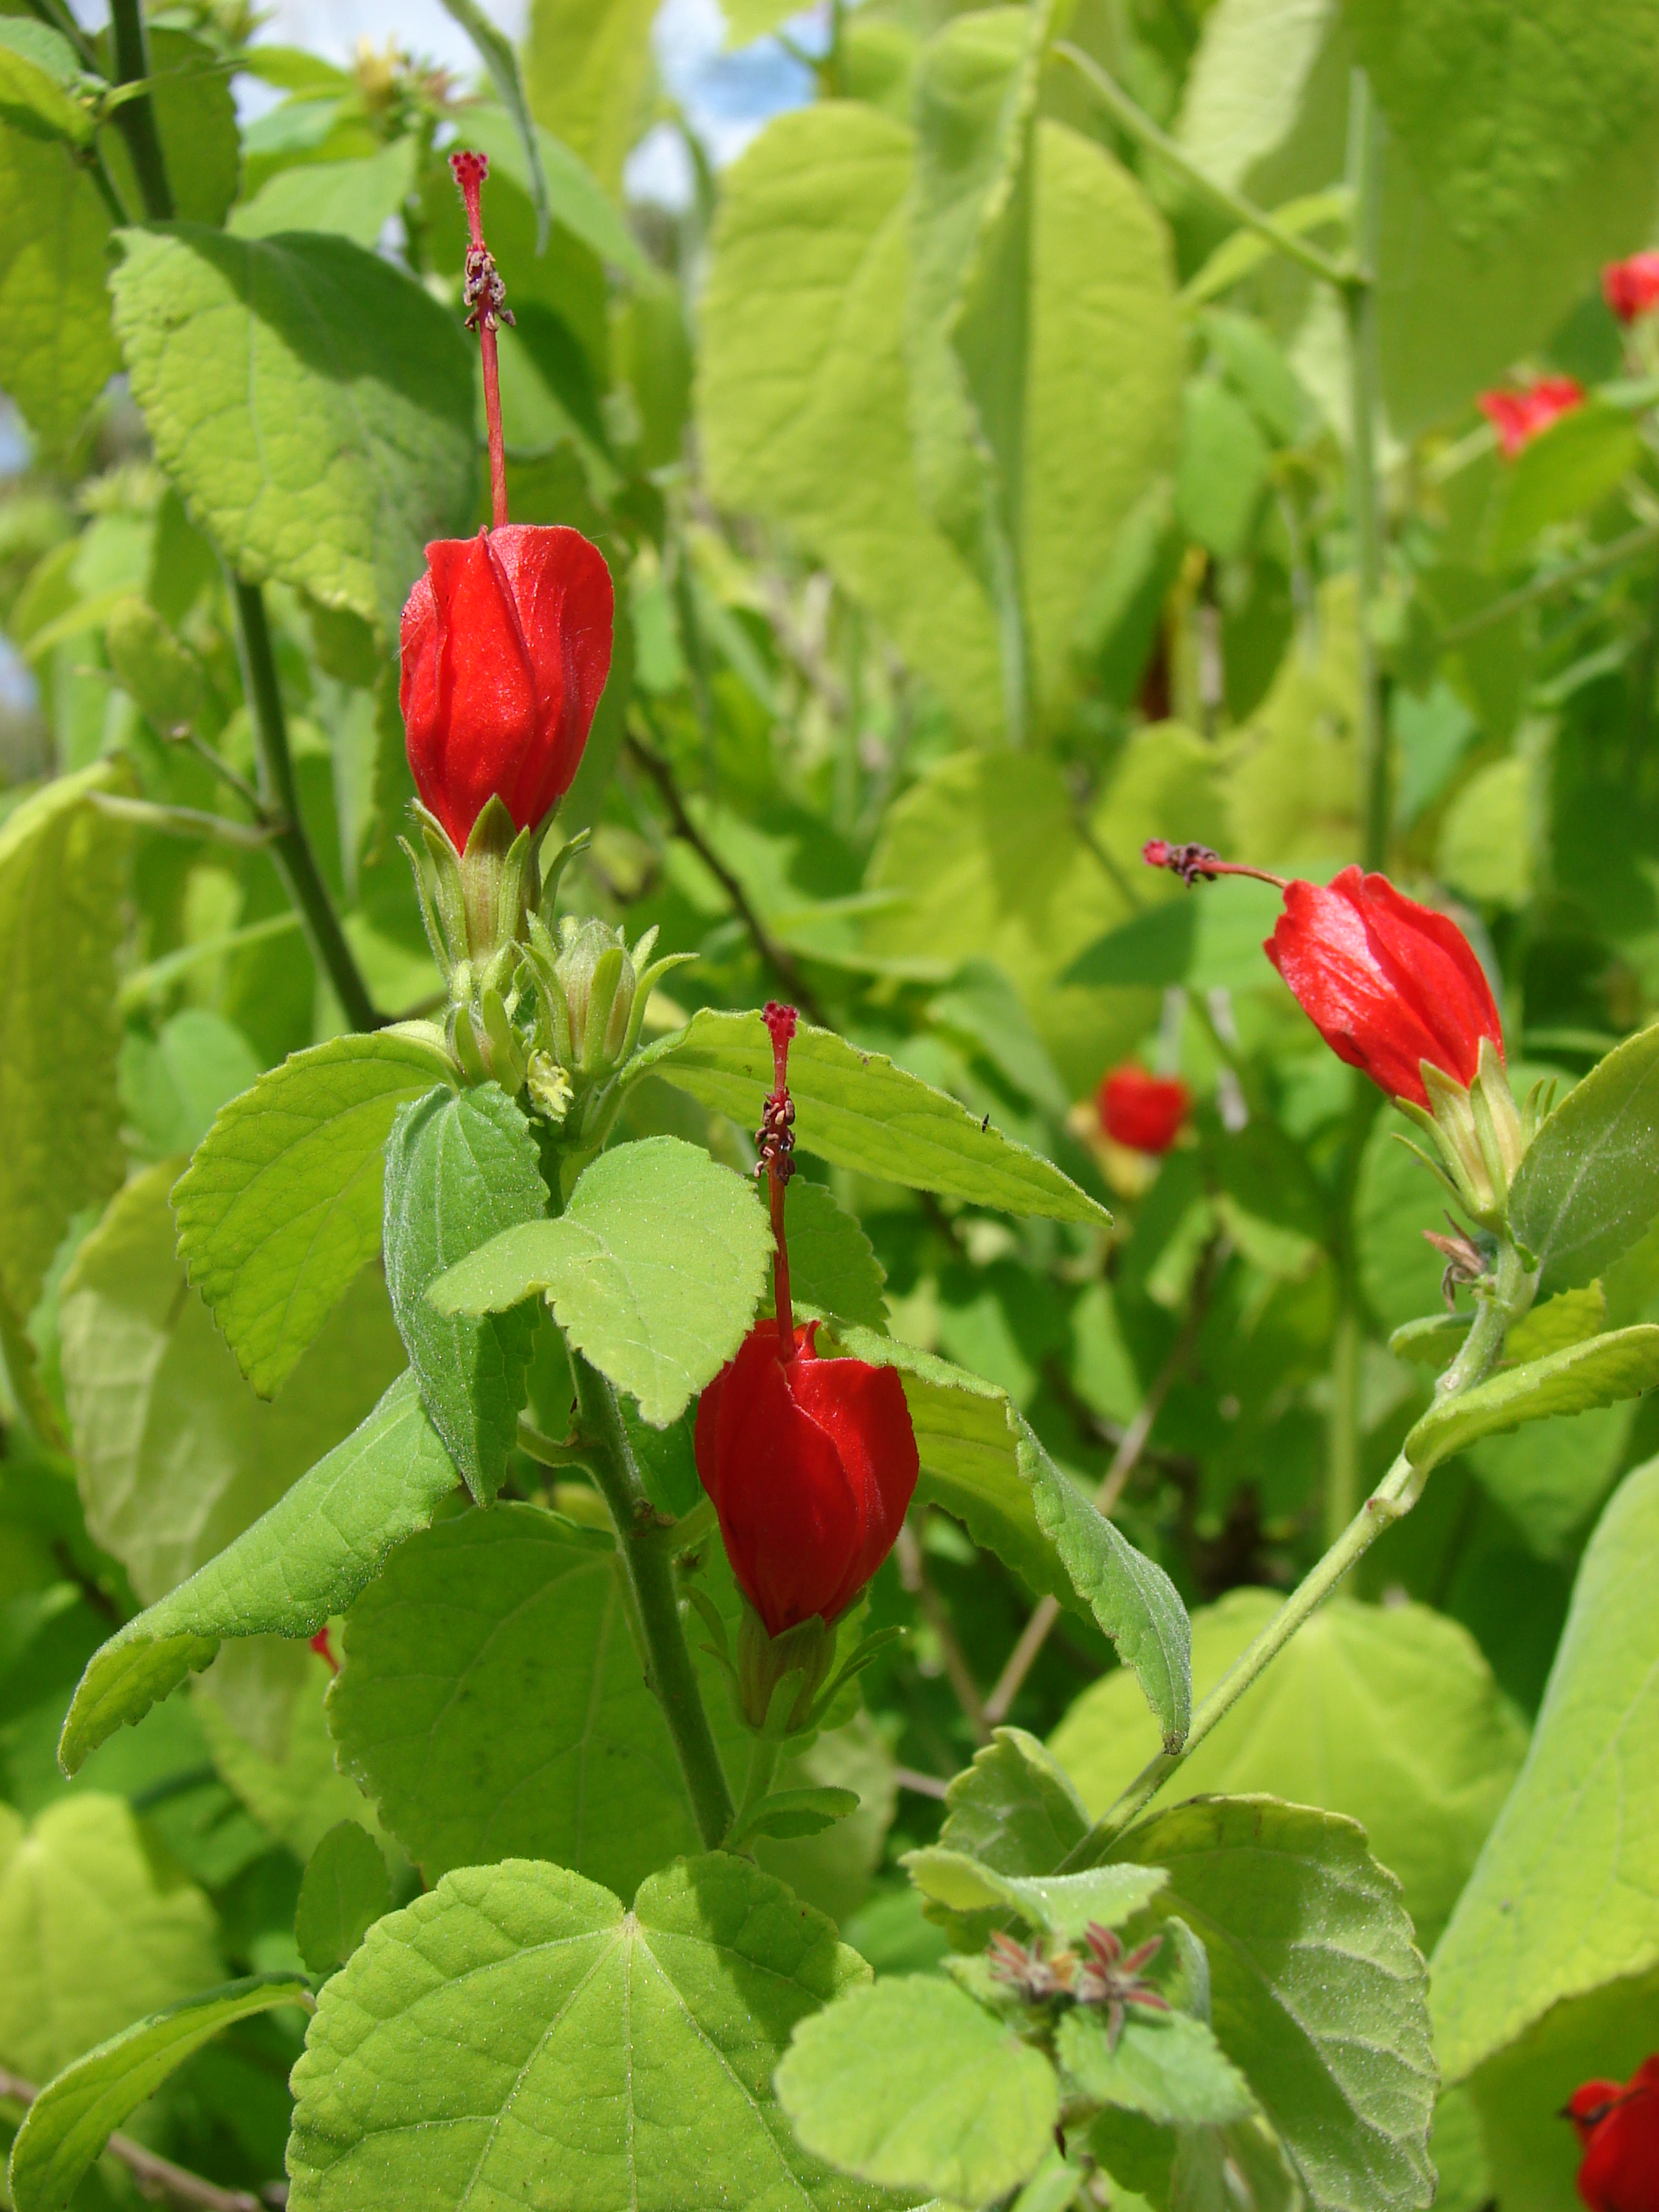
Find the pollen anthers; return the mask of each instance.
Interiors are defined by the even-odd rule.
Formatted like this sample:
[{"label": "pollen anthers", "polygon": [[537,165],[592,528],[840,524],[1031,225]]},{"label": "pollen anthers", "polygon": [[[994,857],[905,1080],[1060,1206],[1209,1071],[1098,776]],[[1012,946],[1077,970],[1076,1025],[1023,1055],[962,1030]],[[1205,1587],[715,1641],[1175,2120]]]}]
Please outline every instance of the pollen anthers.
[{"label": "pollen anthers", "polygon": [[775,1087],[763,1102],[762,1119],[755,1137],[759,1153],[756,1173],[757,1177],[769,1177],[781,1184],[787,1183],[794,1170],[794,1105],[787,1085],[787,1049],[796,1030],[798,1016],[794,1008],[769,1000],[762,1015],[772,1040],[775,1070]]}]

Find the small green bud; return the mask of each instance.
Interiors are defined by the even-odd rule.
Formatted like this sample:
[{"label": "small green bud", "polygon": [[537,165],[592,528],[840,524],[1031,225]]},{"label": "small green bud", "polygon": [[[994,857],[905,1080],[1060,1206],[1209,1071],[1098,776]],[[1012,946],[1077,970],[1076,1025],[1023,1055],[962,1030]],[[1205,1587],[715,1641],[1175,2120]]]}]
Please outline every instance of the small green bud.
[{"label": "small green bud", "polygon": [[199,716],[205,697],[205,682],[198,659],[149,603],[135,595],[120,599],[111,611],[106,629],[106,648],[112,672],[142,714],[165,735],[185,735]]}]

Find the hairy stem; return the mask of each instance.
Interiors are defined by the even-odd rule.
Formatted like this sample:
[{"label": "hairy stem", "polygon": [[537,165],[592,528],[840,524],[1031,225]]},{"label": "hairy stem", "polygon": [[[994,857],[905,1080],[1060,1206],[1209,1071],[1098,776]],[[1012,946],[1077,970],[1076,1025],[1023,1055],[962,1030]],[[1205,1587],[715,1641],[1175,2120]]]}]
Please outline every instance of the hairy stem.
[{"label": "hairy stem", "polygon": [[632,1608],[646,1679],[662,1709],[704,1847],[718,1848],[732,1825],[732,1801],[711,1730],[678,1608],[672,1571],[669,1531],[660,1524],[643,1490],[611,1386],[579,1353],[572,1352],[572,1366],[577,1394],[579,1436],[610,1510],[633,1602]]},{"label": "hairy stem", "polygon": [[229,580],[236,618],[238,647],[245,691],[258,750],[263,801],[273,817],[272,856],[305,927],[317,958],[329,977],[348,1020],[356,1030],[371,1030],[383,1025],[341,927],[302,823],[278,678],[261,587],[232,574]]},{"label": "hairy stem", "polygon": [[[125,141],[149,219],[155,222],[173,221],[176,210],[149,95],[143,93],[121,103],[113,112],[113,121]],[[111,0],[111,46],[115,81],[118,83],[142,82],[150,76],[147,36],[140,0]]]},{"label": "hairy stem", "polygon": [[1091,57],[1068,42],[1060,42],[1053,51],[1080,73],[1111,117],[1125,132],[1164,160],[1193,188],[1237,222],[1255,232],[1279,252],[1322,280],[1345,289],[1358,282],[1357,271],[1276,222],[1273,216],[1243,195],[1217,183],[1127,94]]}]

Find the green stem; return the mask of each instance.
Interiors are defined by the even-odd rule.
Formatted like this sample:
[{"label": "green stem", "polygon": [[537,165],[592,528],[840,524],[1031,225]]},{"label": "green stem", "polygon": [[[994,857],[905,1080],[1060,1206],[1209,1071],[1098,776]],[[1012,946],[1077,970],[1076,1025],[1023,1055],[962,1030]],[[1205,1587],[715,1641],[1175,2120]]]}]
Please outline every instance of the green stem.
[{"label": "green stem", "polygon": [[610,1509],[629,1589],[645,1677],[662,1708],[704,1847],[717,1849],[732,1827],[732,1806],[679,1613],[671,1558],[672,1532],[661,1527],[643,1490],[612,1389],[584,1358],[572,1352],[580,1436],[591,1452],[590,1464]]},{"label": "green stem", "polygon": [[306,832],[300,807],[277,672],[261,588],[232,574],[229,580],[236,617],[238,648],[245,692],[258,749],[263,800],[273,815],[272,855],[306,928],[317,958],[329,977],[349,1022],[357,1030],[371,1030],[383,1025],[345,939]]},{"label": "green stem", "polygon": [[1357,1304],[1350,1291],[1345,1294],[1338,1316],[1332,1356],[1330,1412],[1324,1511],[1325,1539],[1328,1545],[1337,1542],[1356,1513],[1360,1479],[1359,1397],[1361,1368],[1362,1332]]},{"label": "green stem", "polygon": [[1374,278],[1380,205],[1380,128],[1364,70],[1357,68],[1352,72],[1347,173],[1353,195],[1356,241],[1364,282],[1345,289],[1343,301],[1346,325],[1351,419],[1350,498],[1354,539],[1361,713],[1361,857],[1367,870],[1379,869],[1385,860],[1389,823],[1389,770],[1385,706],[1370,622],[1382,582],[1382,526],[1376,463],[1376,437],[1380,403],[1376,294]]},{"label": "green stem", "polygon": [[1172,167],[1193,188],[1237,222],[1260,235],[1279,252],[1323,281],[1345,289],[1367,282],[1353,266],[1336,259],[1277,223],[1272,216],[1243,196],[1211,179],[1176,142],[1169,137],[1088,54],[1066,41],[1057,44],[1053,52],[1077,69],[1119,126]]},{"label": "green stem", "polygon": [[1485,1379],[1500,1356],[1509,1328],[1530,1308],[1536,1288],[1536,1278],[1528,1274],[1515,1244],[1506,1239],[1500,1246],[1492,1287],[1476,1289],[1476,1311],[1470,1330],[1457,1356],[1436,1384],[1436,1400],[1459,1395]]},{"label": "green stem", "polygon": [[1578,560],[1507,592],[1439,634],[1441,649],[1451,650],[1517,612],[1581,581],[1590,580],[1605,572],[1659,546],[1659,524],[1647,524],[1592,550]]},{"label": "green stem", "polygon": [[[125,138],[148,216],[153,222],[173,221],[175,210],[150,97],[147,92],[121,103],[112,118]],[[140,0],[111,0],[111,44],[115,80],[118,83],[143,82],[150,76],[147,38]]]}]

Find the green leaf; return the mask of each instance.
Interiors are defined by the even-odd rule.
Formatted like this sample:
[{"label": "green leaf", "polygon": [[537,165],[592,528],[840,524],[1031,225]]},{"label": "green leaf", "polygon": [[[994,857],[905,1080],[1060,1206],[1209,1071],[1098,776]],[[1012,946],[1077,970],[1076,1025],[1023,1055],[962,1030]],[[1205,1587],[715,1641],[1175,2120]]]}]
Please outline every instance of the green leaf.
[{"label": "green leaf", "polygon": [[473,41],[497,94],[518,131],[538,225],[538,249],[545,241],[549,220],[548,182],[543,173],[535,126],[530,114],[516,52],[509,39],[475,0],[441,0],[446,10]]},{"label": "green leaf", "polygon": [[1445,881],[1468,899],[1510,909],[1523,906],[1532,892],[1534,872],[1534,775],[1531,762],[1517,755],[1490,763],[1474,774],[1458,791],[1442,819],[1436,852],[1436,866]]},{"label": "green leaf", "polygon": [[[1183,1794],[1267,1794],[1349,1817],[1365,1827],[1372,1855],[1397,1877],[1425,1951],[1442,1930],[1525,1754],[1526,1735],[1470,1635],[1448,1618],[1416,1603],[1381,1608],[1337,1596],[1316,1612],[1239,1704],[1191,1755],[1181,1772]],[[1081,1695],[1053,1735],[1052,1753],[1074,1781],[1091,1817],[1103,1814],[1158,1747],[1133,1686],[1121,1674],[1108,1674]],[[1283,1601],[1270,1590],[1243,1589],[1193,1615],[1193,1674],[1197,1686],[1213,1687]]]},{"label": "green leaf", "polygon": [[276,172],[251,199],[233,210],[228,228],[239,238],[266,238],[293,231],[338,233],[368,251],[375,246],[387,220],[399,210],[415,186],[416,148],[413,138],[403,137],[364,159],[325,162],[304,162]]},{"label": "green leaf", "polygon": [[1135,1549],[1054,1463],[1004,1391],[925,1352],[864,1330],[845,1329],[830,1340],[855,1358],[900,1370],[921,1461],[916,1500],[937,1504],[963,1521],[971,1535],[1015,1569],[1034,1590],[1086,1607],[1134,1674],[1171,1747],[1182,1742],[1191,1717],[1188,1623],[1179,1596],[1162,1569]]},{"label": "green leaf", "polygon": [[530,1505],[504,1503],[443,1522],[403,1546],[351,1609],[344,1631],[344,1663],[327,1708],[340,1762],[376,1802],[385,1822],[431,1880],[453,1869],[518,1856],[550,1857],[626,1895],[653,1869],[696,1845],[684,1790],[659,1707],[643,1679],[629,1623],[625,1578],[611,1540]]},{"label": "green leaf", "polygon": [[[219,226],[236,194],[240,165],[240,145],[229,73],[218,48],[188,31],[163,22],[148,28],[149,94],[178,222]],[[144,203],[124,136],[112,119],[99,132],[100,149],[125,207],[142,210]],[[107,57],[107,34],[99,41]]]},{"label": "green leaf", "polygon": [[611,1893],[556,1866],[529,1861],[459,1870],[374,1928],[346,1967],[325,1986],[292,2081],[297,2102],[289,2152],[292,2212],[369,2212],[391,2202],[417,2203],[428,2212],[542,2196],[593,2212],[675,2212],[691,2203],[719,2203],[741,2212],[785,2203],[823,2212],[858,2212],[873,2202],[799,2148],[770,2096],[771,2073],[795,2023],[869,1975],[861,1960],[836,1942],[831,1924],[744,1859],[719,1855],[682,1862],[643,1883],[629,1913]]},{"label": "green leaf", "polygon": [[1181,2011],[1158,2016],[1131,2006],[1115,2048],[1109,2044],[1106,2022],[1093,2010],[1076,2007],[1061,2019],[1056,2040],[1056,2057],[1081,2094],[1093,2101],[1139,2112],[1158,2123],[1218,2124],[1246,2118],[1255,2109],[1250,2090],[1205,2022]]},{"label": "green leaf", "polygon": [[786,1186],[786,1231],[789,1249],[792,1298],[796,1308],[885,1333],[888,1317],[884,1291],[885,1273],[859,1221],[842,1208],[828,1188],[796,1175]]},{"label": "green leaf", "polygon": [[970,1766],[953,1778],[946,1794],[947,1816],[940,1833],[940,1844],[1007,1875],[1050,1875],[1089,1829],[1090,1816],[1067,1775],[1042,1744],[1023,1730],[1006,1726],[995,1729],[992,1743],[977,1751]]},{"label": "green leaf", "polygon": [[247,1038],[234,1025],[204,1008],[186,1007],[170,1018],[154,1041],[131,1029],[123,1041],[118,1076],[122,1102],[128,1115],[131,1148],[151,1160],[190,1152],[206,1133],[217,1111],[258,1079],[259,1065]]},{"label": "green leaf", "polygon": [[159,460],[179,487],[192,518],[243,575],[291,584],[326,606],[351,611],[391,637],[429,539],[456,533],[470,515],[474,476],[472,366],[455,319],[411,277],[343,238],[313,234],[251,241],[185,225],[171,232],[122,232],[123,258],[111,279],[116,320],[132,384]]},{"label": "green leaf", "polygon": [[7,105],[0,131],[0,198],[9,212],[0,246],[0,383],[49,451],[60,449],[72,439],[90,404],[120,364],[109,318],[105,255],[111,227],[106,206],[68,143],[41,132],[39,101],[63,120],[46,74],[11,48],[0,51],[0,100]]},{"label": "green leaf", "polygon": [[292,1055],[222,1110],[173,1192],[180,1255],[255,1389],[268,1396],[285,1380],[356,1276],[379,1251],[384,1209],[384,1146],[397,1110],[455,1073],[441,1048],[418,1033],[390,1029],[368,1035],[346,1035]]},{"label": "green leaf", "polygon": [[308,1638],[343,1609],[374,1577],[394,1547],[424,1526],[457,1484],[455,1472],[422,1407],[415,1378],[407,1373],[395,1381],[356,1430],[300,1479],[263,1516],[168,1595],[124,1626],[90,1660],[66,1716],[59,1754],[65,1771],[72,1773],[90,1752],[123,1723],[136,1722],[191,1672],[206,1667],[225,1638],[270,1633]]},{"label": "green leaf", "polygon": [[935,2194],[954,2204],[979,2205],[1001,2197],[1030,2175],[1049,2148],[1059,2111],[1059,2085],[1049,2062],[952,1984],[933,1978],[906,1975],[859,1990],[801,2024],[775,2079],[779,2100],[805,2147],[878,2185]]},{"label": "green leaf", "polygon": [[78,60],[68,41],[44,23],[0,20],[0,125],[28,138],[58,138],[75,147],[86,145],[94,127],[88,110],[71,96],[71,88],[80,73]]},{"label": "green leaf", "polygon": [[328,1830],[313,1851],[301,1882],[294,1923],[295,1940],[309,1973],[319,1976],[331,1975],[356,1951],[370,1927],[389,1911],[392,1901],[390,1879],[381,1849],[356,1820],[344,1820]]},{"label": "green leaf", "polygon": [[[1015,1212],[1099,1224],[1110,1219],[1104,1209],[1048,1162],[980,1121],[962,1105],[877,1054],[864,1054],[833,1033],[802,1024],[791,1049],[789,1073],[798,1145],[823,1159],[910,1187]],[[754,1119],[772,1081],[771,1045],[760,1016],[702,1009],[686,1026],[635,1060],[628,1079],[650,1072],[744,1124]]]},{"label": "green leaf", "polygon": [[328,1663],[319,1653],[289,1641],[264,1638],[233,1644],[206,1677],[191,1685],[191,1706],[218,1773],[267,1833],[304,1863],[331,1827],[343,1820],[367,1824],[372,1817],[354,1783],[338,1771],[325,1718],[325,1695],[332,1678]]},{"label": "green leaf", "polygon": [[1200,377],[1186,385],[1183,398],[1183,437],[1176,478],[1176,512],[1189,535],[1221,559],[1235,558],[1243,550],[1267,481],[1271,456],[1267,441],[1246,404],[1214,377]]},{"label": "green leaf", "polygon": [[1426,2147],[1436,2086],[1424,1966],[1394,1880],[1369,1856],[1364,1832],[1353,1821],[1263,1796],[1203,1799],[1147,1819],[1115,1845],[1113,1858],[1166,1868],[1170,1881],[1151,1907],[1158,1917],[1178,1917],[1206,1946],[1211,1975],[1212,2024],[1217,2041],[1249,2083],[1319,2212],[1421,2212],[1435,2191]]},{"label": "green leaf", "polygon": [[8,2177],[16,2212],[57,2212],[70,2206],[80,2183],[100,2154],[112,2131],[165,2083],[180,2064],[226,2026],[309,1996],[309,1982],[292,1973],[265,1972],[231,1982],[139,2021],[76,2060],[43,2089],[27,2112],[12,2148]]},{"label": "green leaf", "polygon": [[1543,1559],[1561,1559],[1577,1553],[1572,1539],[1598,1508],[1626,1460],[1626,1449],[1638,1407],[1629,1401],[1544,1421],[1530,1421],[1513,1433],[1489,1437],[1473,1446],[1468,1457],[1482,1486],[1518,1527],[1528,1547]]},{"label": "green leaf", "polygon": [[959,1850],[929,1845],[905,1854],[902,1862],[921,1893],[953,1914],[1012,1909],[1028,1924],[1067,1941],[1079,1940],[1091,1922],[1113,1929],[1144,1908],[1165,1880],[1160,1869],[1110,1866],[1077,1874],[1016,1876],[1004,1874]]},{"label": "green leaf", "polygon": [[1447,2081],[1457,2082],[1539,2021],[1553,2006],[1617,1978],[1650,1972],[1659,1961],[1659,1917],[1651,1872],[1659,1853],[1659,1796],[1650,1782],[1659,1765],[1659,1619],[1651,1599],[1659,1559],[1659,1462],[1650,1461],[1627,1477],[1606,1510],[1584,1554],[1526,1762],[1434,1956],[1434,2008],[1437,2045]]},{"label": "green leaf", "polygon": [[647,88],[652,59],[651,31],[657,0],[533,0],[528,28],[526,70],[530,104],[538,120],[574,150],[611,191],[619,189],[625,158],[646,127]]},{"label": "green leaf", "polygon": [[[100,764],[51,782],[18,805],[0,827],[0,1293],[21,1321],[34,1306],[49,1262],[77,1208],[99,1204],[119,1182],[123,1169],[116,1079],[119,1030],[115,1014],[115,951],[123,925],[116,888],[125,832],[88,803],[89,793],[116,784],[116,771]],[[0,333],[9,325],[0,283]]]},{"label": "green leaf", "polygon": [[1629,1039],[1607,1055],[1548,1115],[1522,1160],[1511,1188],[1509,1214],[1513,1231],[1541,1263],[1540,1287],[1547,1291],[1588,1283],[1643,1236],[1659,1212],[1659,1024]]},{"label": "green leaf", "polygon": [[1431,1408],[1408,1433],[1404,1449],[1413,1465],[1425,1472],[1479,1440],[1549,1416],[1577,1413],[1638,1395],[1659,1382],[1659,1326],[1644,1324],[1589,1339],[1540,1359],[1500,1370],[1486,1382]]},{"label": "green leaf", "polygon": [[386,1145],[384,1243],[387,1283],[395,1315],[433,1424],[475,1497],[487,1503],[499,1489],[516,1436],[535,1323],[532,1311],[508,1312],[479,1320],[447,1317],[426,1296],[439,1275],[503,1230],[541,1218],[549,1201],[534,1137],[524,1115],[493,1083],[458,1096],[441,1090],[399,1109]]},{"label": "green leaf", "polygon": [[835,1785],[816,1785],[771,1791],[741,1831],[744,1839],[763,1836],[785,1840],[795,1840],[821,1835],[858,1811],[860,1801],[857,1793]]},{"label": "green leaf", "polygon": [[28,1825],[8,1806],[0,1805],[0,1950],[7,1966],[0,1980],[0,2064],[40,2083],[46,2082],[70,2062],[140,2017],[180,2001],[222,1978],[214,1916],[207,1898],[158,1852],[125,1800],[88,1792],[62,1799]]},{"label": "green leaf", "polygon": [[167,1194],[177,1164],[167,1162],[129,1182],[78,1253],[61,1290],[60,1325],[64,1388],[89,1530],[125,1564],[141,1600],[157,1600],[240,1534],[367,1414],[403,1362],[379,1275],[367,1274],[272,1402],[256,1399],[175,1258]]},{"label": "green leaf", "polygon": [[[1599,1280],[1584,1288],[1562,1292],[1535,1305],[1507,1334],[1504,1348],[1506,1361],[1526,1362],[1586,1340],[1604,1330],[1607,1316],[1607,1298]],[[1407,1323],[1391,1333],[1389,1347],[1396,1358],[1443,1370],[1466,1338],[1473,1316],[1467,1312],[1440,1314]]]},{"label": "green leaf", "polygon": [[1499,480],[1499,489],[1488,520],[1485,561],[1493,569],[1502,569],[1525,557],[1542,529],[1589,513],[1613,492],[1637,464],[1643,449],[1635,426],[1624,411],[1593,398],[1565,414],[1527,443]]},{"label": "green leaf", "polygon": [[614,1382],[636,1397],[643,1419],[659,1428],[672,1422],[735,1352],[747,1333],[763,1290],[771,1242],[766,1214],[750,1183],[683,1139],[664,1136],[623,1146],[597,1158],[580,1176],[561,1216],[506,1231],[477,1249],[434,1285],[431,1302],[441,1314],[509,1315],[528,1297],[544,1291],[569,1342]]}]

